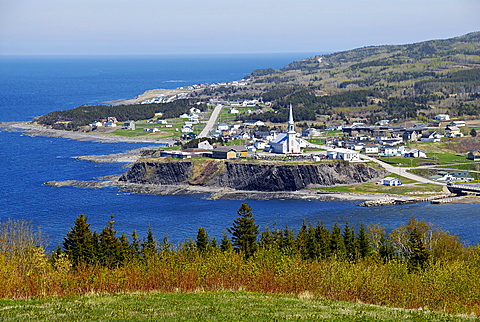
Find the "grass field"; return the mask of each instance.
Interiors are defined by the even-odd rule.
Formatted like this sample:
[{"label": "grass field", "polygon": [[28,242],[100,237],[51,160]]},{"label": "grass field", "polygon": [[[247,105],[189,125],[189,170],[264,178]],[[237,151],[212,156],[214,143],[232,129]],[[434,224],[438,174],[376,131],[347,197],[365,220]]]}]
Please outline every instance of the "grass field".
[{"label": "grass field", "polygon": [[475,321],[475,315],[451,315],[440,312],[434,312],[422,309],[412,310],[382,307],[357,303],[352,303],[315,299],[307,294],[295,297],[293,296],[224,291],[212,293],[161,293],[139,294],[97,295],[66,299],[16,300],[0,300],[0,320],[5,321],[102,321],[106,320],[127,321],[153,320],[158,321]]}]

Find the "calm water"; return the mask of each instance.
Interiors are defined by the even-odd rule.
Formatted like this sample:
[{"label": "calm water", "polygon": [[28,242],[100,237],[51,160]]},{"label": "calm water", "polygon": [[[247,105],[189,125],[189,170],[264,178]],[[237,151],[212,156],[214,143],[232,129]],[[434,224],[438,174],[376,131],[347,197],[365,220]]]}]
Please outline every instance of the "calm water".
[{"label": "calm water", "polygon": [[[44,182],[51,180],[88,180],[110,174],[125,172],[124,164],[103,164],[74,160],[72,156],[115,153],[139,147],[139,144],[86,142],[63,139],[24,136],[20,133],[0,131],[0,221],[9,218],[31,220],[35,226],[39,226],[50,239],[52,248],[60,243],[78,214],[83,213],[88,216],[93,229],[100,231],[114,213],[117,232],[131,233],[136,228],[142,237],[150,225],[159,240],[166,234],[171,242],[177,243],[186,239],[195,237],[198,227],[205,227],[208,233],[219,238],[236,217],[236,211],[243,200],[209,200],[202,196],[155,196],[126,194],[114,188],[94,189],[80,189],[72,187],[56,188],[43,186]],[[134,97],[146,90],[156,88],[169,88],[199,83],[210,83],[240,79],[256,68],[280,68],[292,61],[312,56],[312,54],[187,56],[83,57],[0,57],[0,122],[27,120],[54,110],[69,109],[82,104],[94,104],[113,99]],[[329,226],[335,223],[378,223],[390,230],[405,222],[413,215],[457,234],[471,245],[480,241],[480,206],[459,204],[433,205],[426,203],[393,207],[363,208],[357,206],[358,202],[336,202],[281,200],[246,200],[252,208],[257,222],[262,228],[287,225],[297,230],[303,219],[313,223],[322,220]]]}]

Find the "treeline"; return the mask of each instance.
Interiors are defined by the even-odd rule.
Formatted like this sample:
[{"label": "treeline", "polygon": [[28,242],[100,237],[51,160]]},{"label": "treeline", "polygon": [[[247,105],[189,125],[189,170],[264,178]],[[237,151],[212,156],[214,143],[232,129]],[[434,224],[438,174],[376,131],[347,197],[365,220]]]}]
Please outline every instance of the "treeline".
[{"label": "treeline", "polygon": [[228,251],[233,249],[246,258],[252,257],[259,251],[279,253],[311,261],[328,260],[337,260],[354,262],[368,258],[384,263],[392,261],[400,261],[406,264],[410,272],[423,270],[429,265],[437,261],[456,259],[466,256],[467,250],[458,238],[413,217],[405,225],[393,230],[391,234],[387,235],[384,228],[378,225],[360,225],[355,232],[355,227],[346,222],[342,228],[336,222],[330,230],[321,220],[315,224],[304,222],[296,234],[291,227],[258,230],[252,211],[247,203],[243,203],[237,211],[239,216],[228,230],[229,236],[225,233],[220,241],[210,237],[203,227],[199,228],[196,238],[188,240],[177,246],[177,250],[165,236],[160,244],[149,229],[145,238],[141,241],[135,231],[130,236],[130,240],[123,232],[120,236],[116,236],[113,217],[99,234],[90,230],[87,218],[82,214],[77,217],[74,227],[68,232],[61,247],[57,250],[56,255],[66,254],[74,266],[85,265],[98,265],[110,268],[122,266],[130,262],[141,261],[153,256],[157,256],[166,251],[197,251],[201,253],[209,251]]},{"label": "treeline", "polygon": [[[70,130],[76,130],[80,127],[88,125],[95,121],[99,121],[108,117],[115,117],[120,123],[129,120],[141,120],[150,119],[154,117],[156,113],[162,113],[164,118],[170,118],[177,117],[181,114],[186,112],[197,101],[184,99],[185,100],[176,100],[170,103],[152,104],[137,104],[113,106],[103,105],[83,105],[70,110],[54,111],[42,116],[38,120],[39,124],[50,126],[55,129]],[[201,109],[206,107],[204,106],[195,106]]]},{"label": "treeline", "polygon": [[91,294],[138,292],[194,292],[228,290],[238,290],[267,293],[307,295],[312,298],[369,303],[394,307],[425,308],[453,313],[480,313],[480,270],[480,246],[465,247],[457,237],[413,218],[388,234],[378,225],[354,227],[347,223],[341,226],[336,224],[329,229],[322,223],[311,224],[306,222],[295,232],[289,227],[259,230],[249,206],[244,202],[237,211],[238,217],[219,240],[210,237],[205,229],[200,227],[195,237],[173,246],[165,236],[159,243],[150,229],[142,240],[134,232],[129,236],[116,234],[112,217],[100,233],[91,230],[85,215],[79,215],[58,249],[50,255],[45,252],[45,242],[40,231],[33,229],[31,223],[8,221],[0,224],[0,298],[13,298],[68,297]]}]

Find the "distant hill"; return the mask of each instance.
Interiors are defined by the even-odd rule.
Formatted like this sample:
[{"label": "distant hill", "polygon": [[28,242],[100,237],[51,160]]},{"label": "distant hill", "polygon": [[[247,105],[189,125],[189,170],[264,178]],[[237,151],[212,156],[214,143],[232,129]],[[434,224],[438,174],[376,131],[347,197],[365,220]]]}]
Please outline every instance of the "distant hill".
[{"label": "distant hill", "polygon": [[453,116],[477,116],[480,112],[480,32],[474,32],[459,37],[402,45],[371,46],[313,57],[291,63],[280,70],[270,69],[257,70],[248,75],[252,79],[257,92],[263,99],[272,101],[276,112],[263,115],[264,119],[279,118],[286,119],[286,106],[291,103],[295,105],[301,120],[316,120],[321,115],[344,118],[363,118],[371,122],[384,118],[406,118],[428,117],[441,111],[449,113]]}]

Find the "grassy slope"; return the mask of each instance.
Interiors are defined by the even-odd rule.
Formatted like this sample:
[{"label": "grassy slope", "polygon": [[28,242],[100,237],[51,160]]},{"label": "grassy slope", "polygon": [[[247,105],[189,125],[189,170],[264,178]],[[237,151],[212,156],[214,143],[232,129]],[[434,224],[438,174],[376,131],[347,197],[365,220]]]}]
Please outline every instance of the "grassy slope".
[{"label": "grassy slope", "polygon": [[470,321],[475,320],[475,316],[463,315],[450,315],[439,312],[432,312],[425,310],[416,310],[398,309],[355,303],[339,302],[314,299],[306,294],[300,297],[242,292],[226,292],[211,293],[166,293],[132,294],[89,296],[69,299],[21,300],[0,300],[0,320],[6,321],[91,321],[112,320],[133,321],[146,320],[169,321],[305,321],[406,321]]}]

